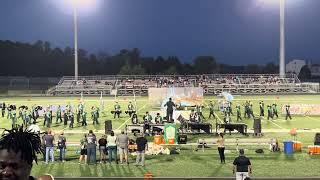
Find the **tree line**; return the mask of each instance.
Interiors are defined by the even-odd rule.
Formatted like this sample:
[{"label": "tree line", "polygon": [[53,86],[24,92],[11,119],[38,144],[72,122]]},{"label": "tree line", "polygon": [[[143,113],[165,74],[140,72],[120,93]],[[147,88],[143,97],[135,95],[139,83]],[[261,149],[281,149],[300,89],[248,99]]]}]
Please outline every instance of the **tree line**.
[{"label": "tree line", "polygon": [[[83,49],[78,49],[79,69],[79,75],[110,75],[123,74],[127,75],[136,74],[169,74],[173,75],[196,74],[227,73],[278,73],[278,66],[272,63],[268,63],[265,65],[252,64],[240,66],[234,66],[220,63],[212,56],[198,56],[190,63],[183,63],[177,56],[161,57],[163,56],[153,57],[141,57],[141,51],[137,48],[131,49],[121,49],[118,53],[111,55],[104,52],[100,52],[95,54],[89,53]],[[74,75],[74,49],[70,47],[66,47],[62,49],[58,47],[52,47],[50,42],[39,40],[32,44],[30,43],[15,42],[7,40],[5,41],[0,41],[0,59],[1,63],[0,70],[0,76],[14,76],[45,77],[70,76]]]}]

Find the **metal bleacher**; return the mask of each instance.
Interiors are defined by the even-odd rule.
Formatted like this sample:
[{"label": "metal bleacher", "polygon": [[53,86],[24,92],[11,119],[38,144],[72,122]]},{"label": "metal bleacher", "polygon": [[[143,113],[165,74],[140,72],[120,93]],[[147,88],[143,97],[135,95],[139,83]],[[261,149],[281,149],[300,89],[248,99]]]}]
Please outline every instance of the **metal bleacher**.
[{"label": "metal bleacher", "polygon": [[203,75],[115,75],[93,76],[79,76],[77,81],[73,76],[65,76],[61,78],[58,84],[47,91],[47,95],[63,96],[68,95],[77,95],[82,93],[86,95],[100,95],[101,93],[104,95],[117,95],[130,96],[134,95],[141,96],[147,96],[149,88],[172,87],[202,87],[204,90],[204,95],[216,95],[226,91],[235,94],[297,94],[311,93],[310,87],[300,82],[296,75],[292,74],[288,74],[284,77],[279,78],[278,74],[207,74]]}]

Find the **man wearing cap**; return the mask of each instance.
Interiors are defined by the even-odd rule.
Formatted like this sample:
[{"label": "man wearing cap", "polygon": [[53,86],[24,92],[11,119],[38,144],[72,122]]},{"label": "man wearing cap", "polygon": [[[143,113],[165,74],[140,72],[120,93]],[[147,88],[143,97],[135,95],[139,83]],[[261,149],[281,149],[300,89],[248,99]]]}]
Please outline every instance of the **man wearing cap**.
[{"label": "man wearing cap", "polygon": [[248,175],[251,174],[252,174],[252,169],[250,160],[244,155],[244,151],[245,150],[241,149],[239,151],[239,156],[236,158],[235,159],[233,163],[233,174],[237,175],[236,176],[236,180],[243,180],[250,176]]}]

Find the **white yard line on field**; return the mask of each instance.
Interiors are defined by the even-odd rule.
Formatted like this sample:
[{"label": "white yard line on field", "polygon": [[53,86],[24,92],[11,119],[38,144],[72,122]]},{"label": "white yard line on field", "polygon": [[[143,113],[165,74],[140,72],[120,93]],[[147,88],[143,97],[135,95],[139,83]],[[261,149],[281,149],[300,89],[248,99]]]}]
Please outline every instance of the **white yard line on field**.
[{"label": "white yard line on field", "polygon": [[[127,119],[124,123],[119,126],[116,130],[118,130],[123,126],[130,120],[131,120],[131,117]],[[140,112],[142,109],[146,107],[147,103],[145,105],[138,109],[138,111],[136,113]]]}]

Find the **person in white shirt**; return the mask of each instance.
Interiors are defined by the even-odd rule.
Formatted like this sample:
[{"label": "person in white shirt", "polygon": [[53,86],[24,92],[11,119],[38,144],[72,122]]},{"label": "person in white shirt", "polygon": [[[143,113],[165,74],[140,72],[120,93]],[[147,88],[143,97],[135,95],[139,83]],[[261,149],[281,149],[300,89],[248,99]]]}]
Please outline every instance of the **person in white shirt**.
[{"label": "person in white shirt", "polygon": [[113,157],[114,159],[118,165],[117,156],[117,141],[116,143],[117,138],[114,134],[114,133],[112,130],[111,133],[107,138],[108,153],[109,159],[109,163],[111,164]]}]

